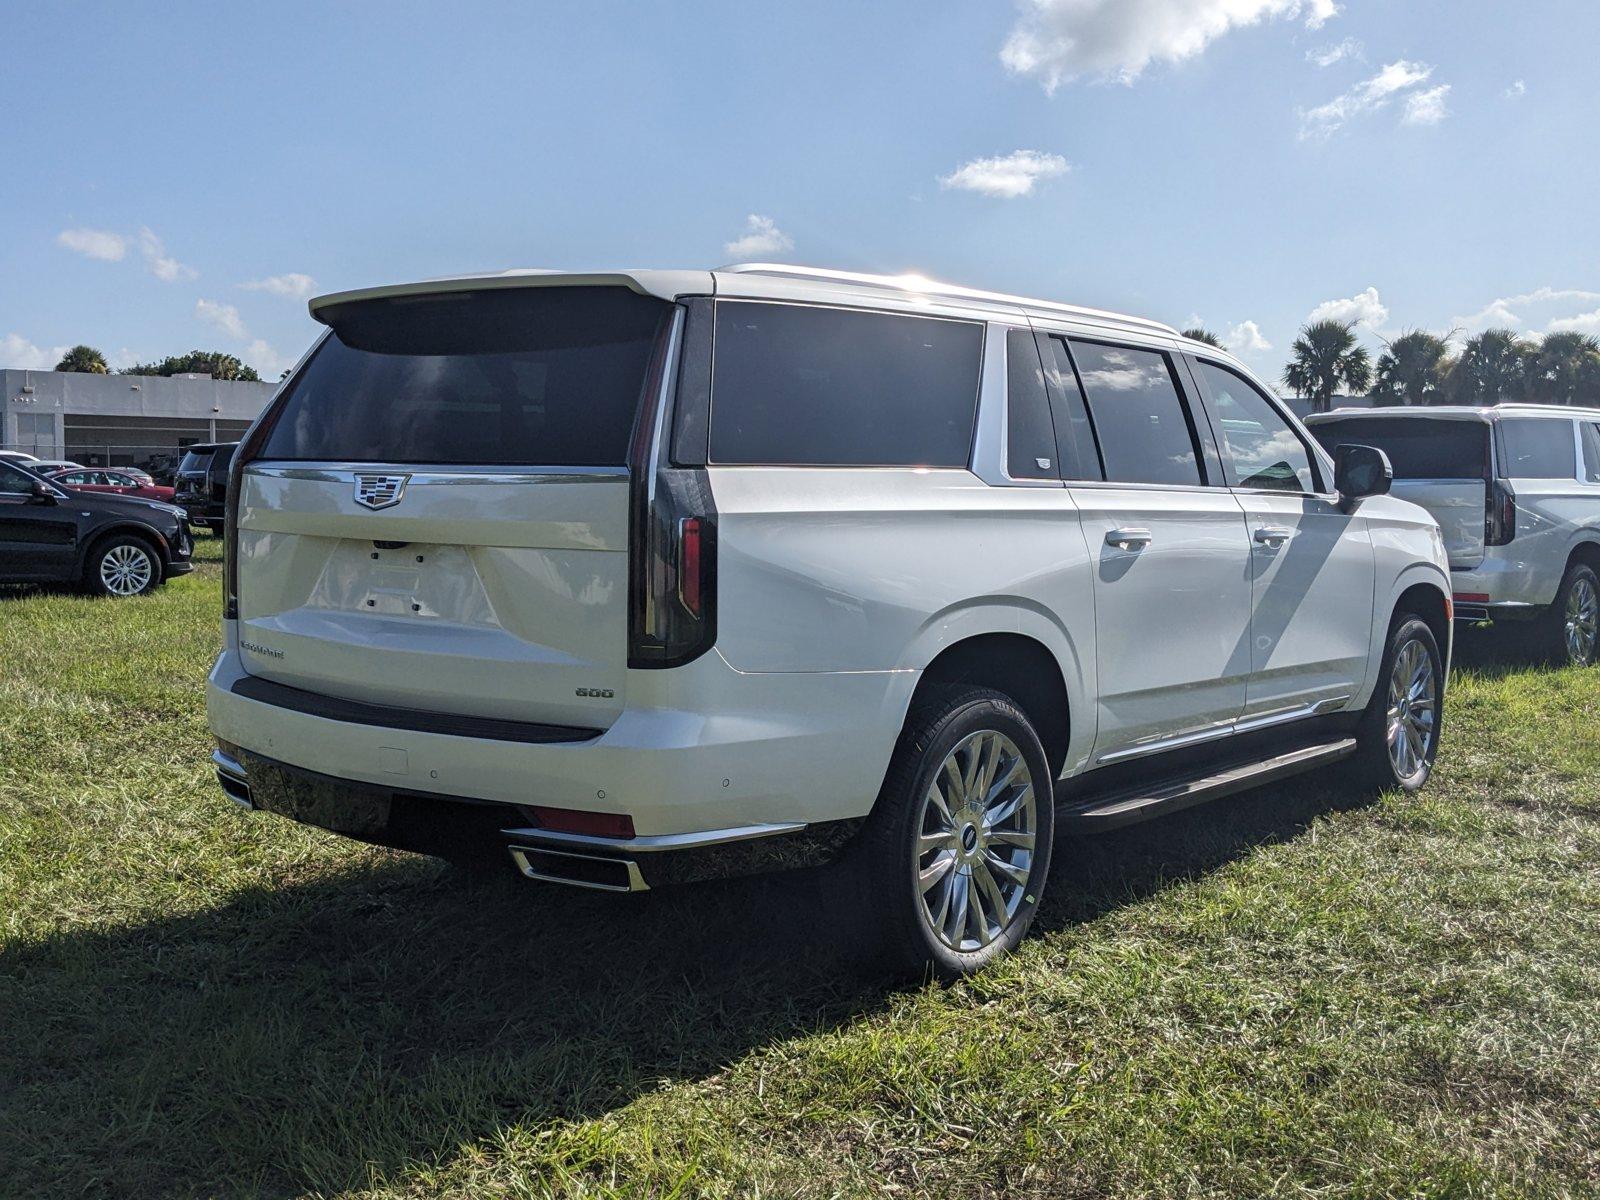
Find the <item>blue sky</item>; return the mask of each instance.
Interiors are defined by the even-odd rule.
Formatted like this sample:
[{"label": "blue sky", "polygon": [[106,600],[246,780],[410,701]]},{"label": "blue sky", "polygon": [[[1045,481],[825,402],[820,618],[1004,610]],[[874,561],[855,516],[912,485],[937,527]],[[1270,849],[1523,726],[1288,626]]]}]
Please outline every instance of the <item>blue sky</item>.
[{"label": "blue sky", "polygon": [[0,144],[0,366],[51,366],[60,347],[88,340],[119,365],[199,347],[233,351],[273,378],[312,340],[306,292],[505,266],[705,266],[756,257],[932,277],[1211,326],[1273,378],[1299,325],[1315,313],[1361,318],[1369,342],[1412,328],[1600,329],[1600,5],[1591,0],[998,0],[983,2],[578,4],[40,5],[1,0],[11,59]]}]

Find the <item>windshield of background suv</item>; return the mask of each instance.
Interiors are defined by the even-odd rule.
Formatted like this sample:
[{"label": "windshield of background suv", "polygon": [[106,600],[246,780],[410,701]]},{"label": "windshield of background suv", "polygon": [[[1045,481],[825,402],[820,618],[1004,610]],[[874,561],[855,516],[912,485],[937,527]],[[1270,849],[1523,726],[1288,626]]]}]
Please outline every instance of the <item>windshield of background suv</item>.
[{"label": "windshield of background suv", "polygon": [[1331,455],[1341,444],[1356,444],[1377,447],[1388,455],[1396,479],[1472,479],[1489,478],[1489,426],[1485,421],[1396,417],[1354,417],[1309,425],[1309,430]]},{"label": "windshield of background suv", "polygon": [[631,431],[653,351],[672,305],[619,287],[547,287],[398,297],[346,303],[324,313],[333,331],[290,385],[259,457],[270,459],[461,465],[625,465]]}]

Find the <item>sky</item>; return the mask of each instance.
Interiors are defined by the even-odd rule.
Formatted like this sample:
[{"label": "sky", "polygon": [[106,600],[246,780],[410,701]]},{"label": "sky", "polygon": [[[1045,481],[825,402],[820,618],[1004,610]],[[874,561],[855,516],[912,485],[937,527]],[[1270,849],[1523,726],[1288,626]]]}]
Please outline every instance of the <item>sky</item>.
[{"label": "sky", "polygon": [[507,267],[706,267],[751,259],[925,276],[1211,328],[1266,378],[1277,379],[1299,326],[1323,315],[1353,320],[1372,349],[1407,329],[1600,332],[1600,3],[1592,0],[811,0],[805,3],[349,3],[46,5],[0,0],[10,70],[0,129],[0,367],[50,368],[67,345],[88,341],[119,366],[198,348],[230,351],[275,379],[315,338],[307,297],[356,286]]}]

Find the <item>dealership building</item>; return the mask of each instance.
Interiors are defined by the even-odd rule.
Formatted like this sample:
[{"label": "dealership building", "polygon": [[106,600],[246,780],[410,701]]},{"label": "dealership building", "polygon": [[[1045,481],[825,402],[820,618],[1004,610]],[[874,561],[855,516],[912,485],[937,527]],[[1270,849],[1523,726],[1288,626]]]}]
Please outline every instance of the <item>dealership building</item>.
[{"label": "dealership building", "polygon": [[264,408],[276,388],[276,383],[219,381],[205,374],[159,377],[0,369],[0,448],[20,450],[45,459],[67,458],[85,465],[161,466],[193,442],[237,440]]}]

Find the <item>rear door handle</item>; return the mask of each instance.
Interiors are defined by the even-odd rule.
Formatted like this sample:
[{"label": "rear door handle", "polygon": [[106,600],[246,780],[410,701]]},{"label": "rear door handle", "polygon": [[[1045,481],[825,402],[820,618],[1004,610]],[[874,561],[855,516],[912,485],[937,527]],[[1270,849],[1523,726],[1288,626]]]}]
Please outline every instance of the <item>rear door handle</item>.
[{"label": "rear door handle", "polygon": [[1275,527],[1263,527],[1255,530],[1254,539],[1256,543],[1269,547],[1276,547],[1281,546],[1293,536],[1293,531],[1285,528]]},{"label": "rear door handle", "polygon": [[1124,550],[1136,550],[1150,544],[1153,539],[1150,530],[1142,528],[1125,527],[1109,530],[1105,536],[1105,544]]}]

